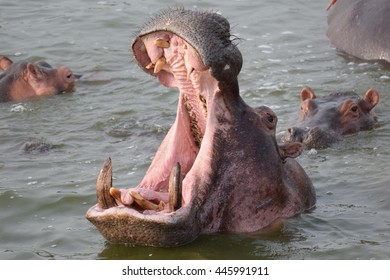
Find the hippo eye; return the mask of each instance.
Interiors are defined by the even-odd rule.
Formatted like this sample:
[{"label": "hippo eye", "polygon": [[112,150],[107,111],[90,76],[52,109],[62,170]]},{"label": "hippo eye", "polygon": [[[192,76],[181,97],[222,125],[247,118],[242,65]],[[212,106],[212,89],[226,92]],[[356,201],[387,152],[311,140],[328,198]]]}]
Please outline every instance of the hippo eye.
[{"label": "hippo eye", "polygon": [[351,111],[354,112],[354,113],[358,111],[358,106],[356,105],[351,107]]},{"label": "hippo eye", "polygon": [[270,115],[272,114],[267,114],[267,119],[271,124],[274,120],[274,116]]},{"label": "hippo eye", "polygon": [[271,130],[275,129],[276,123],[276,116],[272,114],[268,113],[267,113],[265,117],[266,121],[266,126]]}]

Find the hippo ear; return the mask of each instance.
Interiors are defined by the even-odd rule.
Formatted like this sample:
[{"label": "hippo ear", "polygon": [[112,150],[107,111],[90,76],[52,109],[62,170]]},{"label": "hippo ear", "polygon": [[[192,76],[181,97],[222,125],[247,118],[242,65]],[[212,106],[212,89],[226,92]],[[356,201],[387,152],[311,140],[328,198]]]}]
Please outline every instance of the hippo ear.
[{"label": "hippo ear", "polygon": [[12,64],[13,63],[12,60],[7,57],[1,56],[0,57],[0,70],[6,71]]},{"label": "hippo ear", "polygon": [[292,143],[281,145],[279,145],[279,152],[280,156],[283,161],[287,158],[295,158],[302,154],[303,148],[303,144],[298,142],[294,142]]},{"label": "hippo ear", "polygon": [[307,99],[315,99],[316,97],[314,93],[310,87],[305,87],[301,90],[300,97],[301,95],[301,100],[302,102]]},{"label": "hippo ear", "polygon": [[376,89],[371,88],[369,89],[368,89],[363,98],[363,99],[368,107],[368,111],[370,111],[376,106],[379,101],[379,94]]},{"label": "hippo ear", "polygon": [[39,80],[42,79],[42,73],[38,67],[31,63],[28,63],[27,65],[27,69],[29,73],[35,80]]}]

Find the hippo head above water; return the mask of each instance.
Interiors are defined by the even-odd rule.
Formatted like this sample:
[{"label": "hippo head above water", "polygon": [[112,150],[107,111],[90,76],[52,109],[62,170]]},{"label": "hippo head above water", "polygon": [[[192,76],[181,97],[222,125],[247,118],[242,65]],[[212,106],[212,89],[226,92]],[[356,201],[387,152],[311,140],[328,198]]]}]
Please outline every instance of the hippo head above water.
[{"label": "hippo head above water", "polygon": [[158,150],[145,176],[136,188],[128,189],[112,188],[112,172],[111,159],[107,160],[98,178],[97,189],[98,203],[88,210],[86,216],[99,230],[106,239],[114,243],[128,243],[152,246],[177,246],[193,241],[200,233],[231,232],[253,232],[264,228],[280,218],[290,217],[312,208],[315,203],[315,192],[310,180],[302,168],[293,158],[302,152],[302,144],[296,143],[278,146],[275,137],[277,117],[269,107],[250,108],[240,97],[237,77],[243,64],[241,54],[230,38],[230,26],[227,20],[216,13],[176,9],[168,9],[155,16],[146,24],[133,41],[132,50],[136,61],[145,72],[158,78],[163,85],[178,88],[180,92],[176,119]]},{"label": "hippo head above water", "polygon": [[379,101],[379,94],[375,89],[369,88],[362,99],[354,92],[337,92],[323,97],[317,98],[312,90],[308,87],[304,87],[300,93],[301,99],[301,105],[300,120],[296,127],[289,128],[282,139],[285,142],[301,142],[308,148],[325,148],[342,139],[343,135],[351,134],[363,130],[368,130],[373,128],[377,121],[375,116],[372,111]]},{"label": "hippo head above water", "polygon": [[36,63],[30,63],[25,61],[13,63],[9,58],[0,55],[0,69],[6,71],[0,75],[0,102],[17,101],[34,97],[52,95],[59,93],[71,91],[73,89],[75,77],[70,69],[64,66],[54,69],[48,63],[43,61]]}]

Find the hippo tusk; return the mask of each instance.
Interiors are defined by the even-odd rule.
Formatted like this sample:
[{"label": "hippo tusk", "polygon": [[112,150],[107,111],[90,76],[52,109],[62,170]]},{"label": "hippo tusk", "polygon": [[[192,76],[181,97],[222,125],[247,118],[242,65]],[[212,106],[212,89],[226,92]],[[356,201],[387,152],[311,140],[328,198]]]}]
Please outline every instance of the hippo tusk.
[{"label": "hippo tusk", "polygon": [[162,70],[166,63],[166,58],[163,56],[161,56],[156,62],[154,70],[154,74],[156,74],[160,72]]},{"label": "hippo tusk", "polygon": [[170,46],[170,45],[169,41],[167,41],[162,39],[158,39],[154,41],[155,46],[162,48],[169,48]]},{"label": "hippo tusk", "polygon": [[109,158],[104,162],[103,167],[100,171],[97,181],[97,185],[96,189],[98,202],[99,206],[106,209],[109,208],[117,206],[115,199],[111,196],[110,191],[112,187],[112,165],[111,158]]},{"label": "hippo tusk", "polygon": [[169,183],[169,211],[172,212],[180,208],[181,207],[182,197],[182,184],[181,167],[179,163],[177,162],[173,167],[170,174]]},{"label": "hippo tusk", "polygon": [[143,209],[148,210],[153,210],[160,211],[164,209],[165,204],[164,204],[161,200],[159,204],[156,204],[144,198],[138,193],[135,191],[131,191],[130,194],[134,200],[134,201],[137,205]]}]

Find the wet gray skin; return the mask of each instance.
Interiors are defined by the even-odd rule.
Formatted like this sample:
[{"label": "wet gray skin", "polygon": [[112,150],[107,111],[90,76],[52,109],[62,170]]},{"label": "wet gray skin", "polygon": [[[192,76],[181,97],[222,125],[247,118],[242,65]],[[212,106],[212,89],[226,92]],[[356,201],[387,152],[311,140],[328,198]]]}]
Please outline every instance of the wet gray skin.
[{"label": "wet gray skin", "polygon": [[300,118],[295,127],[288,128],[281,140],[287,143],[292,142],[301,142],[308,148],[314,148],[318,149],[330,147],[333,144],[342,140],[344,135],[355,133],[362,130],[368,130],[374,128],[377,123],[377,119],[375,115],[372,111],[379,101],[379,93],[374,89],[369,89],[361,99],[355,92],[340,92],[329,94],[329,95],[317,98],[314,93],[310,88],[306,87],[301,90],[301,107]]},{"label": "wet gray skin", "polygon": [[0,102],[17,101],[42,96],[53,95],[59,93],[72,91],[74,84],[75,76],[69,68],[64,66],[55,69],[48,63],[43,61],[36,63],[31,63],[23,61],[13,63],[9,58],[0,55],[0,70],[5,71],[0,74]]},{"label": "wet gray skin", "polygon": [[343,51],[353,56],[367,60],[382,60],[390,62],[390,1],[386,0],[377,0],[373,1],[361,0],[332,0],[328,7],[329,10],[327,35],[334,46]]},{"label": "wet gray skin", "polygon": [[240,97],[237,77],[242,65],[242,57],[236,45],[231,39],[229,23],[226,19],[215,13],[175,9],[166,9],[147,22],[132,42],[133,55],[142,70],[158,79],[165,86],[178,88],[180,92],[176,120],[160,146],[144,178],[135,188],[125,189],[112,188],[112,170],[111,159],[107,160],[98,178],[97,187],[98,203],[88,210],[86,216],[109,242],[171,247],[185,244],[194,240],[199,234],[221,232],[255,232],[283,218],[291,217],[315,206],[315,193],[312,183],[300,165],[293,158],[302,153],[302,144],[295,143],[278,146],[275,137],[277,117],[269,107],[250,108]]}]

